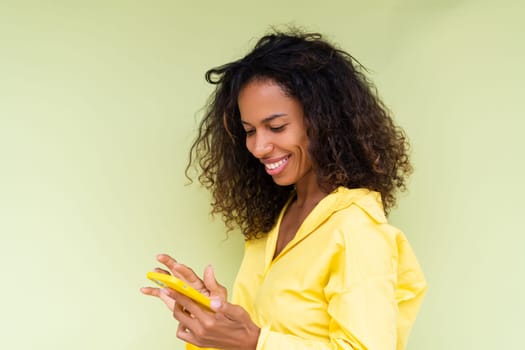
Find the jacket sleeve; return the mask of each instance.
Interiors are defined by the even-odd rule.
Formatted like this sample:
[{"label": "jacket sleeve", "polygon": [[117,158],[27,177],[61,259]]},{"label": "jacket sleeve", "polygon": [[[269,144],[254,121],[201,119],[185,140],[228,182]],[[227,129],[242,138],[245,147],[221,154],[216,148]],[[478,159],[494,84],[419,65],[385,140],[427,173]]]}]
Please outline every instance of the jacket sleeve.
[{"label": "jacket sleeve", "polygon": [[328,308],[331,318],[329,333],[329,341],[324,342],[304,339],[292,335],[275,332],[266,327],[261,329],[257,350],[309,350],[351,350],[396,350],[396,322],[397,308],[395,304],[391,276],[386,276],[368,282],[352,292],[343,292],[332,296]]}]

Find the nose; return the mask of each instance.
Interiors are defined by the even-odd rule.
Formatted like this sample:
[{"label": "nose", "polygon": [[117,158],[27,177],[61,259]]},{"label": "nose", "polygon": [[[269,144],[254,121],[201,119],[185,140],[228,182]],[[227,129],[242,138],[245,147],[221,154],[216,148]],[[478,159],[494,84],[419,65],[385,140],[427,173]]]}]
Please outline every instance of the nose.
[{"label": "nose", "polygon": [[[258,133],[254,135],[252,139],[247,141],[248,145],[247,144],[248,148],[253,155],[257,158],[261,159],[270,154],[273,150],[273,145],[268,137],[262,133]],[[250,140],[252,144],[250,146]]]}]

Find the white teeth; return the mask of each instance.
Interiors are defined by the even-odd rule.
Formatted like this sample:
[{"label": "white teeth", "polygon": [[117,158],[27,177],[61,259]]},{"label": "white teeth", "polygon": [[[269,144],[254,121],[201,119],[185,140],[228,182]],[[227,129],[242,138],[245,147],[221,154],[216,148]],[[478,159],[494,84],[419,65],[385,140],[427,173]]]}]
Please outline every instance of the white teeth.
[{"label": "white teeth", "polygon": [[287,162],[288,158],[289,157],[286,157],[279,161],[274,163],[266,164],[265,163],[265,167],[271,170],[278,168],[278,167]]}]

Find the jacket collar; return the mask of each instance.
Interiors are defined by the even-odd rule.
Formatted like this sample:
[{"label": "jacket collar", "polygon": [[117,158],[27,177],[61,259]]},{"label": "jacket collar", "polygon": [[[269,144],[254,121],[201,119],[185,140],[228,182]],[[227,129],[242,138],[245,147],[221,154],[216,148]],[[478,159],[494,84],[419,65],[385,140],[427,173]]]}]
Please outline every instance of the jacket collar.
[{"label": "jacket collar", "polygon": [[[308,215],[293,238],[273,261],[276,261],[287,252],[312,233],[335,213],[339,211],[347,208],[354,204],[358,206],[370,216],[374,220],[379,223],[386,223],[386,218],[381,201],[381,197],[379,193],[365,188],[350,189],[345,187],[339,187],[325,197],[324,197]],[[270,266],[275,250],[280,226],[284,213],[291,202],[291,198],[283,208],[276,223],[268,235],[265,257],[266,266]]]}]

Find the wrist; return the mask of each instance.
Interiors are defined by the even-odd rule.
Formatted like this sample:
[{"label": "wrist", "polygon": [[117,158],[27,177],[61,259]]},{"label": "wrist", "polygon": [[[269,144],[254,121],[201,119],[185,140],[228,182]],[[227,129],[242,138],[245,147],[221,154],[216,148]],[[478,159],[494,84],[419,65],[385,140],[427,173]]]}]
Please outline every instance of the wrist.
[{"label": "wrist", "polygon": [[241,349],[245,349],[256,350],[261,330],[259,327],[254,324],[253,323],[249,330],[248,335],[246,338],[246,343],[244,347]]}]

